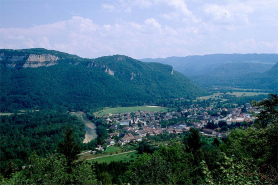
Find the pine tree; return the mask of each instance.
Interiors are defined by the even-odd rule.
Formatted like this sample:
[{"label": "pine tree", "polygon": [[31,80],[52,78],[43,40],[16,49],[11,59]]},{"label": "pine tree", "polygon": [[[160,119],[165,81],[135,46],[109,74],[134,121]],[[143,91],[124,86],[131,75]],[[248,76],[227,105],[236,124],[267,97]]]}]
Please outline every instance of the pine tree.
[{"label": "pine tree", "polygon": [[78,158],[78,154],[80,153],[81,149],[80,145],[75,141],[75,137],[71,128],[67,127],[66,131],[65,129],[64,139],[60,144],[59,142],[58,148],[58,152],[64,155],[66,159],[67,163],[67,172],[70,174],[72,172],[72,168],[76,165],[74,163]]},{"label": "pine tree", "polygon": [[192,128],[191,127],[189,136],[185,139],[184,143],[186,144],[188,151],[192,151],[194,153],[201,148],[202,144],[201,141],[201,137],[197,129]]}]

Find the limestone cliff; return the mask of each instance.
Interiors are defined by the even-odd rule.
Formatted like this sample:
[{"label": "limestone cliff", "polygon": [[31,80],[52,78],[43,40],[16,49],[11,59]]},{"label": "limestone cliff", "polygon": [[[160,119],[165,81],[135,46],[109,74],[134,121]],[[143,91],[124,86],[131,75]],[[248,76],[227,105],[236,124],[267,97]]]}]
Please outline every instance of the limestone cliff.
[{"label": "limestone cliff", "polygon": [[104,69],[105,72],[112,76],[114,76],[114,73],[116,73],[105,65],[100,64],[93,61],[91,62],[87,65],[87,67],[92,68],[97,68]]},{"label": "limestone cliff", "polygon": [[0,61],[4,61],[6,66],[11,68],[20,67],[26,68],[30,67],[34,68],[44,66],[48,67],[59,63],[56,62],[59,60],[59,57],[52,55],[48,54],[44,54],[38,55],[34,54],[26,55],[28,54],[22,55],[14,55],[8,56],[10,55],[5,55],[5,53],[0,53]]},{"label": "limestone cliff", "polygon": [[105,71],[107,73],[110,75],[114,76],[114,71],[110,70],[112,69],[106,68]]},{"label": "limestone cliff", "polygon": [[35,67],[47,66],[45,67],[51,66],[57,64],[56,60],[57,62],[59,59],[59,57],[53,55],[47,54],[38,55],[30,54],[28,58],[23,66],[24,68],[28,67],[32,67],[37,68]]}]

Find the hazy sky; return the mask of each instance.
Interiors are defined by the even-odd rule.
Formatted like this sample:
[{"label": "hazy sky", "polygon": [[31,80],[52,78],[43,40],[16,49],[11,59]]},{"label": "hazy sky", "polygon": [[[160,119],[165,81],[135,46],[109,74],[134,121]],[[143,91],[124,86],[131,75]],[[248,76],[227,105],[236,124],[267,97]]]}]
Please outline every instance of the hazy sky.
[{"label": "hazy sky", "polygon": [[0,49],[21,49],[38,47],[66,52],[89,58],[94,58],[106,55],[121,54],[136,58],[153,58],[175,56],[200,55],[218,53],[278,53],[278,0],[102,0],[48,0],[0,0]]}]

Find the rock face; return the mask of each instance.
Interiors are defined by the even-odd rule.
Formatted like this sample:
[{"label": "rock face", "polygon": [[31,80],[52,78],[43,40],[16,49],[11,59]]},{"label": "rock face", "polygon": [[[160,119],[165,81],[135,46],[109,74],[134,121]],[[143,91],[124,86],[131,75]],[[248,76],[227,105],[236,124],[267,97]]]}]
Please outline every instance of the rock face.
[{"label": "rock face", "polygon": [[52,55],[48,54],[44,54],[40,55],[30,54],[27,60],[29,62],[43,62],[47,61],[51,62],[59,60],[59,57]]},{"label": "rock face", "polygon": [[45,67],[51,66],[57,64],[57,62],[55,61],[59,60],[59,57],[53,55],[47,54],[38,55],[30,54],[27,60],[26,59],[26,63],[22,66],[25,68],[30,67],[37,68],[35,67],[47,66]]},{"label": "rock face", "polygon": [[114,71],[110,70],[112,69],[106,68],[105,72],[109,74],[110,75],[114,76]]},{"label": "rock face", "polygon": [[21,56],[15,55],[11,56],[7,56],[3,53],[1,53],[0,56],[0,61],[6,61],[5,65],[8,67],[12,68],[19,67],[27,68],[30,67],[34,68],[44,66],[48,67],[59,63],[56,62],[59,60],[59,57],[53,55],[47,54],[37,55],[33,54],[27,55],[19,55]]},{"label": "rock face", "polygon": [[131,75],[130,81],[131,80],[132,81],[136,75],[136,74],[132,72]]},{"label": "rock face", "polygon": [[92,68],[97,68],[104,69],[105,72],[112,76],[114,76],[115,73],[116,72],[110,69],[105,65],[102,65],[94,62],[94,61],[90,63],[89,63],[87,67]]}]

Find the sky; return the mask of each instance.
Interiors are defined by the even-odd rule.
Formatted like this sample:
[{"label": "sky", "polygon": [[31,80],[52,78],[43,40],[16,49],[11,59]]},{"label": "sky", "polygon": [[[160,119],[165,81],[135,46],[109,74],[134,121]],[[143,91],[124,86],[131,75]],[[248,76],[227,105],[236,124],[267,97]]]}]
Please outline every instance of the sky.
[{"label": "sky", "polygon": [[220,53],[228,54],[233,53],[278,53],[278,0],[74,0],[0,0],[0,49],[14,49],[43,48],[65,52],[87,58],[95,58],[103,56],[119,54],[129,56],[136,59],[149,58],[162,58],[174,56],[202,55]]}]

